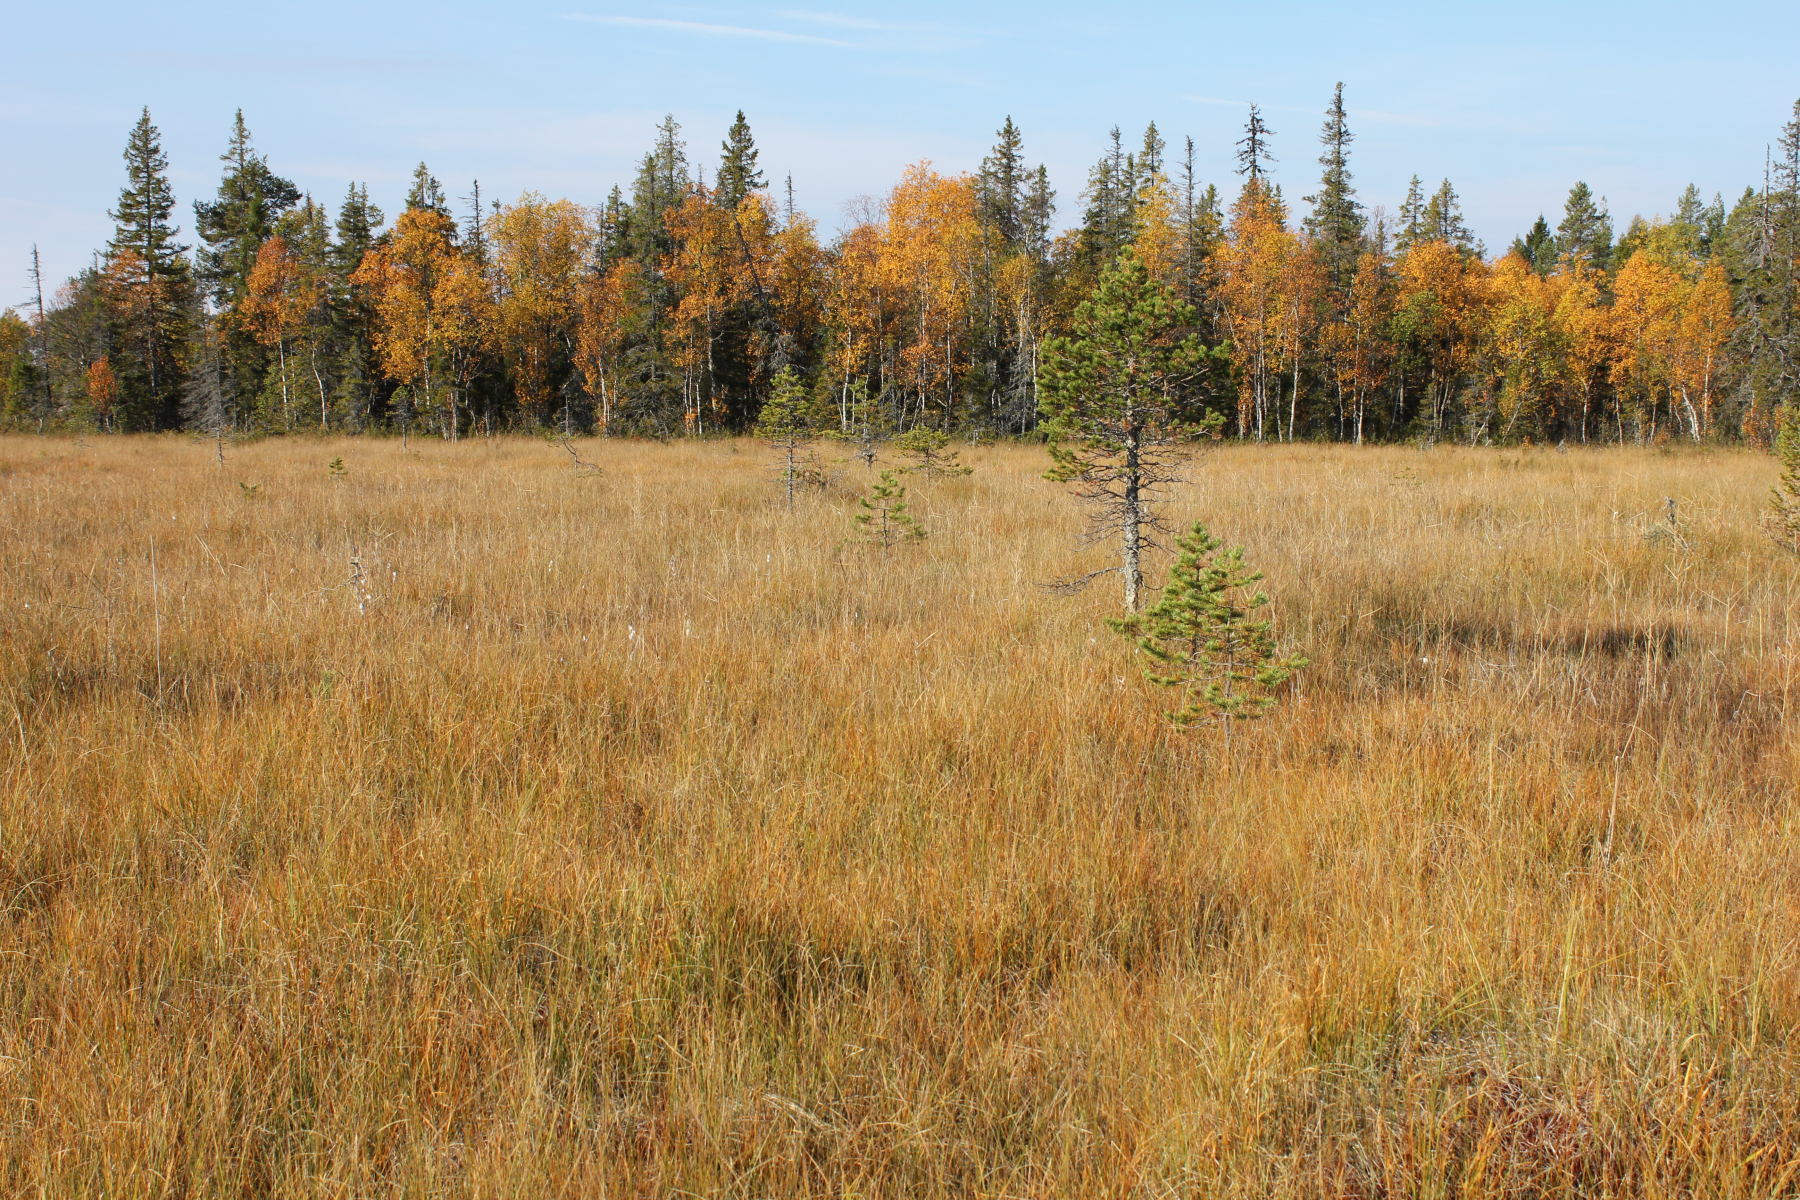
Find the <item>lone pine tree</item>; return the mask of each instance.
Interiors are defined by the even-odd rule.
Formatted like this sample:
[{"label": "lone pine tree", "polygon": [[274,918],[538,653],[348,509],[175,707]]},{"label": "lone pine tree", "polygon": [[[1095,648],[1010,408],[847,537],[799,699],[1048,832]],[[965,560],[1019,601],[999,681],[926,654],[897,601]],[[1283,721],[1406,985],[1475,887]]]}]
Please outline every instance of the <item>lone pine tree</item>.
[{"label": "lone pine tree", "polygon": [[1133,639],[1138,649],[1154,661],[1144,675],[1160,686],[1182,689],[1184,704],[1169,716],[1175,727],[1185,730],[1209,720],[1223,721],[1229,739],[1231,722],[1259,718],[1278,702],[1274,690],[1309,662],[1304,657],[1278,655],[1271,621],[1254,616],[1270,602],[1264,592],[1245,593],[1264,576],[1246,566],[1243,546],[1227,549],[1199,522],[1177,540],[1178,554],[1157,602],[1143,612],[1107,620],[1112,630]]},{"label": "lone pine tree", "polygon": [[763,406],[755,428],[755,434],[774,450],[777,456],[777,481],[783,489],[788,507],[792,508],[796,486],[806,475],[808,468],[807,447],[815,440],[806,387],[792,368],[785,367],[775,376],[772,394]]},{"label": "lone pine tree", "polygon": [[922,474],[928,479],[944,476],[958,476],[971,474],[973,468],[960,462],[959,452],[949,448],[949,436],[940,431],[921,426],[913,429],[894,439],[894,447],[911,460],[911,464],[901,470],[905,474]]},{"label": "lone pine tree", "polygon": [[1191,387],[1208,358],[1193,330],[1195,311],[1152,277],[1133,249],[1127,249],[1104,271],[1092,296],[1076,309],[1072,336],[1049,339],[1045,344],[1040,391],[1047,445],[1054,465],[1045,478],[1074,485],[1075,496],[1088,507],[1087,545],[1118,538],[1120,565],[1062,581],[1065,586],[1080,586],[1101,574],[1117,571],[1123,575],[1125,608],[1136,612],[1142,588],[1142,557],[1154,534],[1167,528],[1151,504],[1157,491],[1179,479],[1196,435],[1216,430],[1222,419],[1215,413],[1194,420]]},{"label": "lone pine tree", "polygon": [[884,550],[899,542],[923,539],[927,535],[924,526],[908,512],[905,486],[898,482],[892,470],[882,470],[868,497],[860,497],[858,503],[865,511],[855,515],[854,520],[863,541]]},{"label": "lone pine tree", "polygon": [[115,236],[108,245],[106,273],[116,295],[115,309],[127,315],[121,330],[132,357],[121,416],[126,426],[156,428],[174,424],[179,416],[178,351],[185,341],[193,290],[185,246],[176,242],[180,229],[169,222],[176,201],[168,178],[168,160],[146,106],[130,135],[124,155],[128,180],[111,215],[116,223]]}]

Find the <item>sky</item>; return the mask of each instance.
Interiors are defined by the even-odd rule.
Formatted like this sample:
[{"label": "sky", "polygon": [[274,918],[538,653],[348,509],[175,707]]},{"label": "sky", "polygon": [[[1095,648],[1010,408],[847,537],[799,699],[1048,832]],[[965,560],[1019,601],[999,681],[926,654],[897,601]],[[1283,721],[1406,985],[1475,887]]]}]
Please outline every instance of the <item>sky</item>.
[{"label": "sky", "polygon": [[735,111],[746,112],[772,183],[792,176],[796,200],[830,234],[859,197],[887,192],[907,164],[928,158],[943,172],[975,170],[1009,114],[1023,131],[1028,160],[1048,165],[1063,224],[1080,219],[1079,191],[1115,124],[1133,147],[1153,119],[1175,153],[1192,136],[1200,178],[1235,193],[1232,152],[1253,99],[1274,131],[1275,179],[1296,202],[1317,183],[1318,131],[1335,82],[1343,82],[1354,134],[1351,167],[1363,202],[1397,209],[1412,175],[1453,182],[1472,228],[1496,252],[1545,211],[1553,224],[1571,184],[1583,179],[1608,200],[1616,221],[1669,211],[1688,182],[1730,199],[1761,179],[1764,156],[1800,96],[1800,5],[1789,3],[1478,4],[942,3],[677,4],[642,0],[519,0],[505,4],[325,0],[296,4],[0,2],[0,307],[25,301],[32,244],[39,246],[49,287],[80,269],[110,235],[127,132],[146,104],[162,133],[186,241],[193,241],[192,200],[213,194],[234,111],[240,108],[270,166],[334,207],[351,181],[365,182],[390,217],[401,205],[413,167],[425,160],[450,195],[514,198],[527,189],[592,204],[630,177],[663,114],[674,114],[708,176]]}]

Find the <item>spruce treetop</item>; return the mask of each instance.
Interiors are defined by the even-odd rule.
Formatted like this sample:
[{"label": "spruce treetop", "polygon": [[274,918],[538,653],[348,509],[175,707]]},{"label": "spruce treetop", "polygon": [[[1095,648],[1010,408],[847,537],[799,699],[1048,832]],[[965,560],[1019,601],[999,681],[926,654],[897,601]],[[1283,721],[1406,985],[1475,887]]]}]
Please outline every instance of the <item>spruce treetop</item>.
[{"label": "spruce treetop", "polygon": [[751,193],[766,188],[766,181],[757,165],[758,152],[743,111],[739,110],[725,140],[721,145],[722,155],[716,183],[719,204],[734,209]]},{"label": "spruce treetop", "polygon": [[123,156],[127,167],[127,185],[121,191],[117,207],[110,214],[116,225],[115,235],[109,244],[109,255],[131,254],[143,263],[141,269],[148,277],[173,277],[186,275],[185,246],[175,242],[180,230],[169,222],[176,201],[168,177],[168,159],[160,144],[160,133],[145,107],[133,129]]},{"label": "spruce treetop", "polygon": [[1237,173],[1244,176],[1252,183],[1261,183],[1266,173],[1266,165],[1276,161],[1268,147],[1268,139],[1274,134],[1264,121],[1258,105],[1252,101],[1249,107],[1249,113],[1245,127],[1245,136],[1237,142],[1236,158],[1238,163]]}]

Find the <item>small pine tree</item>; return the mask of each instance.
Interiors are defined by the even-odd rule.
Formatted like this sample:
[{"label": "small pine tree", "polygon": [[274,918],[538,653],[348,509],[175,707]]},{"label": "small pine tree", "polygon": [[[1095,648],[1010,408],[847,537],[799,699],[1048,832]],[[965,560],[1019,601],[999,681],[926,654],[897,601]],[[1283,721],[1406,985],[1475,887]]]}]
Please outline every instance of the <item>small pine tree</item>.
[{"label": "small pine tree", "polygon": [[926,530],[918,519],[910,515],[905,500],[906,488],[896,480],[893,471],[883,470],[872,488],[870,496],[859,498],[859,504],[865,511],[853,516],[863,542],[885,550],[896,543],[924,539]]},{"label": "small pine tree", "polygon": [[861,460],[867,468],[873,469],[883,442],[887,441],[891,433],[890,423],[887,419],[885,407],[869,397],[865,383],[858,382],[847,394],[842,410],[842,429],[828,432],[825,436],[849,446],[852,457]]},{"label": "small pine tree", "polygon": [[815,438],[808,396],[804,385],[792,368],[785,367],[775,376],[773,393],[763,406],[755,428],[756,435],[777,452],[778,463],[777,478],[785,493],[787,504],[791,509],[796,485],[817,469],[809,461],[807,450]]},{"label": "small pine tree", "polygon": [[1309,662],[1303,656],[1278,657],[1271,621],[1254,619],[1254,613],[1269,602],[1261,591],[1244,598],[1244,591],[1264,577],[1246,566],[1243,547],[1227,549],[1198,521],[1188,534],[1177,538],[1178,555],[1158,600],[1141,613],[1106,620],[1114,631],[1129,637],[1157,664],[1144,670],[1147,678],[1161,686],[1184,688],[1185,704],[1169,716],[1173,724],[1184,731],[1214,716],[1224,722],[1228,745],[1232,721],[1259,718],[1278,701],[1272,691]]},{"label": "small pine tree", "polygon": [[923,474],[929,479],[941,476],[961,476],[971,474],[973,468],[960,462],[959,451],[949,448],[949,437],[942,432],[924,427],[918,427],[894,439],[894,446],[911,460],[911,465],[900,469],[903,474]]},{"label": "small pine tree", "polygon": [[1781,469],[1779,484],[1771,488],[1771,529],[1777,538],[1790,544],[1796,552],[1800,552],[1800,403],[1790,402],[1784,408],[1783,418],[1776,440]]}]

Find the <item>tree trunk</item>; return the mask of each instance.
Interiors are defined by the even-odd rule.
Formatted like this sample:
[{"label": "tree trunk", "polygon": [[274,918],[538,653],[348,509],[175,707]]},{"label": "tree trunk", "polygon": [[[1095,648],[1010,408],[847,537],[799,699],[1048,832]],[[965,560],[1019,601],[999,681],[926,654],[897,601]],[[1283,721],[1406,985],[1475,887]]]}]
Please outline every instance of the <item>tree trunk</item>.
[{"label": "tree trunk", "polygon": [[328,404],[322,378],[317,366],[316,344],[309,346],[309,354],[312,368],[318,388],[321,402],[321,431],[325,432],[328,427]]},{"label": "tree trunk", "polygon": [[292,431],[292,422],[289,399],[288,380],[285,362],[285,339],[278,337],[278,353],[281,378],[284,421],[284,431]]},{"label": "tree trunk", "polygon": [[1138,612],[1142,582],[1141,560],[1142,492],[1142,469],[1140,459],[1141,430],[1134,428],[1127,434],[1125,459],[1123,571],[1125,578],[1125,605],[1128,612]]}]

